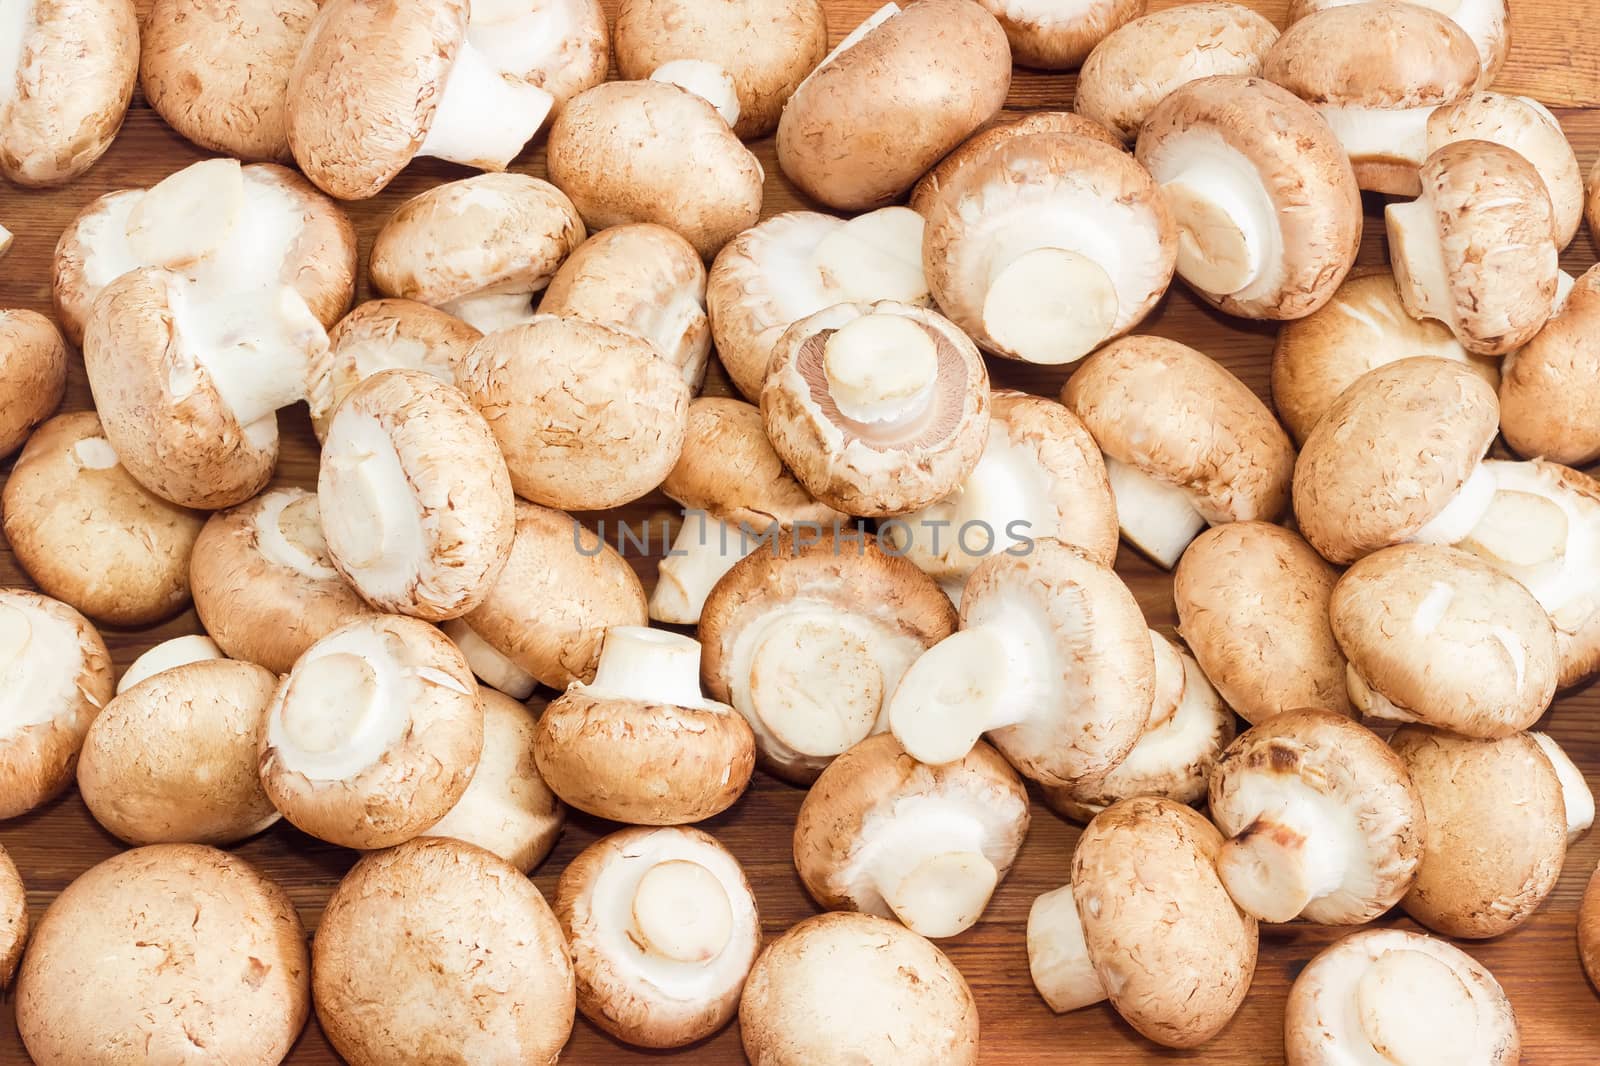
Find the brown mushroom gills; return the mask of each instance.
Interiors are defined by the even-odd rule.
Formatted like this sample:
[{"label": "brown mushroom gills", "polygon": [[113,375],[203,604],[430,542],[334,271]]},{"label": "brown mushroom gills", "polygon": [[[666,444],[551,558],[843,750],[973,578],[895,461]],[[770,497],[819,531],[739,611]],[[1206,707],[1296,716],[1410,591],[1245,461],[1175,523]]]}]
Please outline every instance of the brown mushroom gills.
[{"label": "brown mushroom gills", "polygon": [[982,310],[983,328],[999,345],[1030,363],[1053,365],[1069,364],[1088,354],[1112,332],[1120,310],[1115,284],[1107,271],[1089,257],[1069,250],[1045,247],[1033,249],[993,267]]},{"label": "brown mushroom gills", "polygon": [[[749,680],[752,707],[764,726],[784,745],[803,756],[835,757],[867,737],[878,719],[885,693],[881,671],[866,642],[832,618],[798,614],[779,619],[764,635],[753,656]],[[818,675],[829,679],[822,699],[810,694]]]},{"label": "brown mushroom gills", "polygon": [[690,860],[678,859],[657,863],[642,876],[632,897],[630,938],[645,952],[676,963],[702,964],[719,956],[733,937],[732,905],[720,880],[703,866]]}]

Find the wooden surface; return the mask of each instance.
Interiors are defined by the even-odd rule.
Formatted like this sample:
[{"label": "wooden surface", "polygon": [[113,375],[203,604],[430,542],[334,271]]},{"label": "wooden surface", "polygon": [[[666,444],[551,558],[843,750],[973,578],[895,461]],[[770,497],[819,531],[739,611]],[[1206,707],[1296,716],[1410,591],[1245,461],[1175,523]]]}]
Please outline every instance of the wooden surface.
[{"label": "wooden surface", "polygon": [[[1025,919],[1034,896],[1063,884],[1077,831],[1036,804],[1033,826],[1018,863],[977,928],[943,945],[973,987],[981,1011],[985,1064],[1069,1061],[1102,1066],[1188,1059],[1228,1066],[1282,1061],[1281,1016],[1287,988],[1303,964],[1338,932],[1301,927],[1266,930],[1253,990],[1233,1024],[1207,1048],[1187,1055],[1161,1051],[1138,1037],[1106,1006],[1058,1017],[1047,1011],[1030,984],[1024,944]],[[1525,927],[1495,942],[1465,946],[1503,982],[1521,1020],[1526,1064],[1588,1066],[1600,1056],[1600,1002],[1580,972],[1574,941],[1575,915],[1585,881],[1600,855],[1600,834],[1574,846],[1556,893]],[[201,156],[138,100],[114,148],[89,175],[66,189],[36,193],[0,186],[0,220],[17,234],[16,245],[0,266],[0,304],[49,311],[49,256],[60,230],[82,205],[109,189],[147,185]],[[1513,0],[1515,45],[1501,86],[1535,96],[1557,109],[1587,171],[1600,151],[1600,113],[1580,110],[1600,105],[1600,41],[1594,31],[1600,0]],[[803,793],[759,775],[750,792],[731,812],[706,824],[743,861],[756,890],[769,937],[816,911],[792,871],[788,838]],[[29,815],[0,825],[0,839],[26,880],[34,920],[72,879],[119,849],[72,793]],[[1265,397],[1272,329],[1236,323],[1202,309],[1178,285],[1145,328],[1201,348],[1226,364]],[[286,887],[311,931],[333,886],[356,857],[282,825],[236,849]],[[1560,698],[1544,723],[1596,785],[1600,785],[1600,695],[1592,688]],[[436,165],[413,167],[379,199],[349,206],[366,251],[381,219],[405,198],[466,172]],[[278,483],[313,486],[317,456],[304,409],[283,414],[284,444]],[[1175,622],[1168,576],[1125,551],[1119,565],[1154,625]],[[1022,72],[1016,77],[1009,106],[1019,110],[1069,107],[1074,83],[1066,76]],[[579,1018],[564,1063],[608,1064],[656,1059],[607,1039]],[[610,826],[578,816],[534,879],[548,897],[565,862]],[[191,611],[150,632],[104,631],[120,667],[161,639],[199,629]],[[743,1062],[735,1027],[679,1056],[684,1063],[714,1064]],[[1060,373],[995,364],[996,382],[1054,396],[1062,383]],[[805,206],[779,174],[770,142],[756,146],[767,170],[766,213]],[[832,36],[837,40],[876,5],[871,0],[828,0]],[[288,1061],[310,1065],[338,1062],[313,1021]],[[26,1062],[8,1001],[0,1015],[0,1066]],[[1383,262],[1382,228],[1370,203],[1362,262]],[[1586,229],[1564,259],[1575,274],[1595,261],[1595,243]],[[81,362],[74,367],[65,409],[90,405]],[[0,555],[0,578],[7,586],[28,584],[6,548]],[[630,518],[669,511],[668,501],[656,496],[626,510]],[[1259,9],[1282,24],[1286,0],[1257,0]],[[535,147],[517,168],[543,174],[541,151]],[[639,560],[642,575],[653,581],[653,561]]]}]

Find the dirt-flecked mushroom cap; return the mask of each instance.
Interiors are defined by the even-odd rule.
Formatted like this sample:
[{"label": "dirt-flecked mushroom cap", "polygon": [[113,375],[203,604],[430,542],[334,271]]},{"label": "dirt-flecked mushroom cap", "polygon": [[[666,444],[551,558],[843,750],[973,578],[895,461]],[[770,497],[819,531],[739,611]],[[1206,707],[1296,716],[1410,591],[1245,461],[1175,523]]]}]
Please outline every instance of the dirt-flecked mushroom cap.
[{"label": "dirt-flecked mushroom cap", "polygon": [[0,846],[0,991],[9,988],[23,953],[29,929],[26,894],[23,883],[13,862],[4,848]]},{"label": "dirt-flecked mushroom cap", "polygon": [[691,828],[629,828],[598,840],[572,860],[560,878],[554,908],[572,950],[579,1010],[598,1027],[623,1042],[649,1048],[677,1048],[704,1038],[724,1027],[735,1014],[746,977],[762,946],[757,902],[739,863],[714,837]]},{"label": "dirt-flecked mushroom cap", "polygon": [[0,54],[0,174],[24,186],[61,185],[85,173],[107,150],[123,124],[137,76],[139,53],[139,26],[134,0],[65,0],[61,2],[23,4],[9,16],[7,40]]},{"label": "dirt-flecked mushroom cap", "polygon": [[822,1062],[893,1062],[900,1066],[974,1066],[979,1057],[979,1017],[976,1003],[961,973],[935,945],[893,921],[846,911],[817,915],[796,925],[768,945],[751,970],[740,1005],[739,1021],[744,1053],[755,1066],[802,1066]]},{"label": "dirt-flecked mushroom cap", "polygon": [[1582,901],[1578,923],[1578,939],[1581,962],[1591,982],[1600,988],[1600,869],[1597,869],[1588,882]]},{"label": "dirt-flecked mushroom cap", "polygon": [[345,847],[381,849],[413,838],[441,819],[461,797],[471,780],[483,743],[484,715],[472,674],[458,649],[432,626],[400,615],[355,620],[312,645],[278,686],[260,731],[260,774],[268,796],[288,820],[306,833]]},{"label": "dirt-flecked mushroom cap", "polygon": [[1089,0],[1064,6],[1049,0],[977,0],[994,15],[1005,31],[1015,63],[1021,66],[1050,70],[1068,70],[1078,67],[1106,36],[1146,12],[1146,0]]},{"label": "dirt-flecked mushroom cap", "polygon": [[49,318],[30,309],[0,310],[0,425],[0,458],[8,457],[23,445],[35,428],[53,414],[60,403],[65,390],[68,355],[61,335]]},{"label": "dirt-flecked mushroom cap", "polygon": [[852,747],[826,768],[805,796],[794,832],[794,860],[807,891],[824,907],[895,918],[920,935],[938,939],[956,935],[976,924],[1016,857],[1029,825],[1027,793],[1015,772],[993,748],[980,742],[960,761],[931,767],[913,759],[890,734],[877,734]]},{"label": "dirt-flecked mushroom cap", "polygon": [[17,978],[17,1026],[32,1061],[42,1066],[82,1066],[85,1062],[129,1061],[185,1063],[203,1060],[250,1066],[275,1066],[287,1056],[310,1014],[310,967],[304,930],[287,893],[243,859],[207,846],[167,843],[120,853],[83,873],[53,901],[40,922]]},{"label": "dirt-flecked mushroom cap", "polygon": [[1419,790],[1426,816],[1427,836],[1417,880],[1401,905],[1411,917],[1429,929],[1452,937],[1476,939],[1498,936],[1518,926],[1538,908],[1558,881],[1567,848],[1566,812],[1560,774],[1532,735],[1516,734],[1496,740],[1473,739],[1409,724],[1396,731],[1390,742]]},{"label": "dirt-flecked mushroom cap", "polygon": [[555,1063],[571,1032],[575,1002],[573,969],[565,938],[551,909],[533,883],[513,866],[476,846],[449,839],[423,839],[363,858],[340,883],[323,914],[313,946],[313,990],[318,1019],[337,1052],[352,1066],[425,1066],[445,1055],[482,1063]]},{"label": "dirt-flecked mushroom cap", "polygon": [[970,169],[978,164],[989,151],[1013,138],[1041,132],[1058,133],[1084,137],[1120,147],[1121,142],[1117,135],[1099,123],[1069,111],[1034,111],[1019,116],[1004,115],[966,140],[926,173],[913,188],[909,200],[909,208],[926,217],[945,190],[957,182]]},{"label": "dirt-flecked mushroom cap", "polygon": [[132,661],[117,679],[115,691],[118,696],[153,676],[194,663],[228,659],[223,651],[210,637],[203,634],[187,634],[162,641],[148,648]]},{"label": "dirt-flecked mushroom cap", "polygon": [[[1496,81],[1509,53],[1509,0],[1425,0],[1424,6],[1446,15],[1465,31],[1478,50],[1481,68],[1478,86],[1484,89]],[[1367,2],[1369,0],[1289,0],[1288,21],[1293,23],[1313,13],[1327,8]]]},{"label": "dirt-flecked mushroom cap", "polygon": [[1417,1066],[1437,1062],[1471,1062],[1491,1066],[1516,1066],[1520,1061],[1520,1039],[1513,1010],[1501,986],[1485,968],[1450,943],[1403,929],[1372,929],[1346,936],[1318,954],[1297,976],[1288,996],[1285,1021],[1285,1052],[1288,1066],[1342,1066],[1353,1062],[1392,1063],[1398,1066]]},{"label": "dirt-flecked mushroom cap", "polygon": [[1574,466],[1585,465],[1600,457],[1600,343],[1600,267],[1593,267],[1578,279],[1560,311],[1519,351],[1509,354],[1502,364],[1499,395],[1501,428],[1507,444],[1516,452]]}]

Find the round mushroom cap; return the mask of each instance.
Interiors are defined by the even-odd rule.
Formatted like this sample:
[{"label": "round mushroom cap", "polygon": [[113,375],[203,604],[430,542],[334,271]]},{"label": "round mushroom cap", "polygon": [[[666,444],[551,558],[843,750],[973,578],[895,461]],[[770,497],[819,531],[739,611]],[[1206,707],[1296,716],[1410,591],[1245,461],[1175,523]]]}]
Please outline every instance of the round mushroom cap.
[{"label": "round mushroom cap", "polygon": [[1560,311],[1520,350],[1508,355],[1502,365],[1499,392],[1501,429],[1509,447],[1521,455],[1536,456],[1572,466],[1585,465],[1600,457],[1600,296],[1600,267],[1593,267],[1579,278]]},{"label": "round mushroom cap", "polygon": [[1515,1066],[1521,1059],[1520,1039],[1513,1010],[1497,980],[1475,960],[1446,941],[1401,929],[1368,929],[1340,939],[1313,958],[1296,977],[1287,1000],[1285,1030],[1287,1066],[1339,1066],[1356,1061],[1419,1063],[1434,1061],[1473,1062],[1491,1066]]},{"label": "round mushroom cap", "polygon": [[1389,741],[1407,769],[1421,797],[1426,817],[1427,837],[1416,882],[1401,904],[1408,915],[1429,929],[1455,938],[1477,939],[1498,936],[1518,926],[1540,906],[1559,879],[1567,848],[1566,817],[1560,775],[1532,735],[1516,734],[1496,740],[1480,740],[1411,725],[1401,727]]},{"label": "round mushroom cap", "polygon": [[980,4],[994,15],[1005,31],[1015,63],[1020,66],[1050,70],[1068,70],[1078,67],[1106,35],[1145,13],[1146,0],[1092,0],[1063,7],[1048,0],[979,0]]},{"label": "round mushroom cap", "polygon": [[[1509,52],[1509,0],[1427,0],[1424,6],[1445,14],[1466,32],[1479,52],[1481,70],[1478,87],[1487,87],[1497,80]],[[1366,2],[1370,0],[1289,0],[1288,21],[1294,23],[1312,13],[1326,8]]]},{"label": "round mushroom cap", "polygon": [[340,883],[324,910],[314,943],[313,987],[317,1017],[333,1046],[351,1066],[423,1066],[450,1055],[485,1064],[554,1062],[571,1033],[575,1000],[573,968],[561,927],[537,887],[516,868],[481,848],[455,840],[424,838],[363,858]]},{"label": "round mushroom cap", "polygon": [[315,643],[280,682],[260,731],[260,775],[268,797],[290,822],[306,833],[342,846],[367,849],[393,846],[419,835],[446,815],[467,789],[483,746],[484,714],[473,676],[455,645],[433,627],[416,619],[389,615],[354,620]]},{"label": "round mushroom cap", "polygon": [[0,846],[0,991],[8,988],[21,960],[29,929],[26,895],[23,883],[12,860],[4,848]]},{"label": "round mushroom cap", "polygon": [[767,945],[750,972],[738,1013],[745,1056],[761,1066],[804,1066],[825,1062],[893,1062],[900,1066],[971,1066],[979,1060],[979,1014],[963,975],[937,947],[899,924],[870,915],[846,912],[820,914],[799,923]]},{"label": "round mushroom cap", "polygon": [[1004,115],[964,141],[927,172],[913,187],[909,200],[910,208],[927,218],[946,188],[955,187],[970,168],[978,164],[989,151],[1013,138],[1038,133],[1062,133],[1097,140],[1120,148],[1122,143],[1116,134],[1098,122],[1069,111],[1033,111],[1018,115]]},{"label": "round mushroom cap", "polygon": [[68,356],[62,336],[49,318],[30,309],[0,310],[0,393],[5,397],[0,409],[0,458],[8,457],[23,445],[35,428],[55,412],[65,392]]},{"label": "round mushroom cap", "polygon": [[1585,890],[1579,915],[1578,936],[1581,961],[1591,982],[1600,988],[1600,868],[1591,877]]},{"label": "round mushroom cap", "polygon": [[305,932],[287,893],[242,858],[199,844],[166,844],[135,849],[111,857],[79,876],[48,906],[19,971],[16,992],[17,1028],[32,1060],[40,1066],[82,1066],[86,1063],[122,1060],[175,1063],[205,1060],[252,1066],[274,1066],[287,1056],[310,1014],[310,969]]},{"label": "round mushroom cap", "polygon": [[600,839],[576,856],[560,876],[554,908],[572,950],[578,1009],[601,1030],[626,1043],[649,1048],[676,1048],[707,1037],[727,1024],[735,1014],[746,977],[762,946],[757,902],[739,862],[714,837],[693,828],[628,828]]},{"label": "round mushroom cap", "polygon": [[573,96],[604,81],[611,63],[611,42],[602,0],[508,0],[504,3],[474,4],[466,35],[469,43],[499,65],[503,77],[541,87],[552,99],[552,111],[558,111]]}]

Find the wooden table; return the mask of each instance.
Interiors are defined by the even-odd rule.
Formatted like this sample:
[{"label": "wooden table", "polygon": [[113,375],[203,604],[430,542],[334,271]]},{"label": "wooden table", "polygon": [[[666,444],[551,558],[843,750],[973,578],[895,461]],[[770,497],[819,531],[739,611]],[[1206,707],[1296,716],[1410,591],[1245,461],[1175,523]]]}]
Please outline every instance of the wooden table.
[{"label": "wooden table", "polygon": [[[1282,1061],[1281,1019],[1287,988],[1306,961],[1339,933],[1297,926],[1266,929],[1253,989],[1236,1019],[1209,1047],[1186,1055],[1159,1050],[1133,1033],[1107,1005],[1058,1018],[1044,1007],[1029,979],[1024,941],[1027,913],[1034,896],[1063,884],[1077,830],[1036,803],[1034,824],[1019,861],[976,928],[942,945],[969,980],[981,1010],[985,1064],[1068,1061],[1104,1066],[1189,1059],[1225,1066]],[[1519,930],[1494,942],[1465,946],[1503,982],[1521,1021],[1526,1064],[1588,1066],[1600,1058],[1600,1002],[1580,971],[1574,941],[1575,915],[1585,882],[1600,856],[1600,833],[1572,847],[1560,885],[1538,914]],[[107,190],[148,185],[201,157],[138,99],[112,151],[84,178],[64,189],[34,193],[0,186],[0,220],[17,234],[15,246],[0,266],[0,306],[50,310],[49,261],[58,234],[78,209]],[[1557,111],[1587,172],[1600,150],[1600,98],[1600,40],[1593,36],[1600,0],[1514,0],[1514,46],[1500,87],[1536,97]],[[706,824],[742,860],[755,887],[769,937],[816,912],[792,869],[788,839],[803,793],[758,774],[751,791],[732,811]],[[72,793],[31,814],[0,825],[0,838],[27,882],[34,920],[72,879],[120,849]],[[1143,329],[1185,341],[1222,361],[1265,398],[1273,328],[1236,322],[1205,310],[1178,284]],[[315,929],[324,901],[356,856],[281,826],[237,848],[289,890],[309,931]],[[1600,786],[1600,698],[1592,687],[1560,698],[1543,724]],[[381,220],[406,198],[466,172],[441,164],[410,168],[383,196],[347,207],[362,237],[363,257]],[[303,407],[282,414],[283,450],[276,483],[314,486],[317,452]],[[1118,563],[1154,626],[1175,621],[1169,577],[1125,549]],[[1018,72],[1008,105],[1017,110],[1068,108],[1074,96],[1071,76]],[[605,1038],[580,1018],[562,1061],[587,1066],[654,1059]],[[611,826],[594,819],[574,816],[553,856],[535,873],[547,897],[568,860]],[[192,610],[150,632],[103,631],[120,668],[159,640],[199,630]],[[994,361],[996,382],[1054,396],[1063,381],[1062,373]],[[806,206],[779,173],[770,141],[756,146],[768,174],[765,214]],[[678,1057],[697,1066],[743,1062],[736,1030],[732,1028]],[[826,0],[835,41],[878,5],[872,0]],[[306,1065],[338,1062],[313,1020],[288,1061]],[[0,1064],[26,1063],[9,1002],[0,1014]],[[1362,263],[1384,263],[1382,228],[1376,203],[1370,203]],[[1575,275],[1595,262],[1595,238],[1585,230],[1563,259]],[[75,362],[64,410],[91,406],[81,364]],[[625,509],[628,519],[671,510],[670,501],[656,496]],[[0,578],[7,586],[28,584],[7,549],[0,555]],[[1253,4],[1282,26],[1287,0],[1253,0]],[[517,168],[543,175],[542,148],[535,148]],[[639,565],[647,584],[655,579],[653,560]],[[710,388],[727,391],[720,376]]]}]

